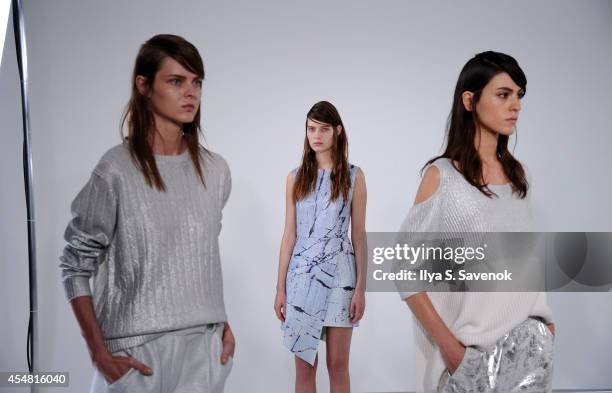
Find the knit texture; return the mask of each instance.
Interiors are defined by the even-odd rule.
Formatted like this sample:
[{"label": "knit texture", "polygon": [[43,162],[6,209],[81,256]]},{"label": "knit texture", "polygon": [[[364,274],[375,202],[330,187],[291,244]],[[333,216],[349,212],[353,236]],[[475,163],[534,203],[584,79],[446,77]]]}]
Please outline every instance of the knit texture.
[{"label": "knit texture", "polygon": [[226,321],[218,238],[221,228],[222,210],[229,196],[231,188],[230,170],[224,159],[218,154],[202,151],[201,161],[206,187],[200,182],[187,150],[176,156],[155,155],[155,159],[166,188],[165,193],[149,186],[129,154],[127,145],[123,144],[111,149],[102,157],[84,188],[78,193],[71,206],[73,216],[65,232],[66,246],[60,259],[60,266],[67,299],[92,295],[89,281],[93,276],[93,302],[96,316],[108,348],[112,352],[138,345],[153,339],[168,331],[206,324]]},{"label": "knit texture", "polygon": [[[456,170],[449,159],[442,158],[435,161],[432,165],[438,168],[440,175],[439,188],[426,200],[413,206],[409,212],[400,229],[401,232],[515,232],[532,231],[532,220],[528,198],[520,199],[513,193],[510,185],[490,185],[489,187],[497,196],[488,198],[464,179],[463,175]],[[473,346],[485,350],[494,345],[499,338],[531,316],[539,317],[548,322],[552,321],[552,313],[547,304],[545,293],[533,292],[428,292],[427,294],[441,318],[458,339],[466,346]],[[440,376],[446,368],[439,350],[420,323],[415,318],[415,334],[417,350],[417,391],[432,392],[436,390]],[[400,296],[405,299],[415,294],[411,292],[401,292]]]}]

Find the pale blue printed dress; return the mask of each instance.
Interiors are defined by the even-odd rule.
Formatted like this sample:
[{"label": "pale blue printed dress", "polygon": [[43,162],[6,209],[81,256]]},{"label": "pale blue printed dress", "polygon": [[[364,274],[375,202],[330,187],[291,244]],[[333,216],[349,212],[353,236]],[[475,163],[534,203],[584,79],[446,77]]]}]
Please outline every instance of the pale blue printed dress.
[{"label": "pale blue printed dress", "polygon": [[296,203],[296,241],[288,268],[286,283],[286,297],[287,301],[285,320],[282,326],[284,333],[284,345],[297,356],[313,365],[316,358],[319,341],[322,336],[324,326],[343,327],[353,327],[349,317],[350,306],[356,282],[356,273],[353,247],[348,236],[351,213],[351,204],[357,166],[349,164],[351,183],[348,202],[341,196],[334,201],[330,201],[331,190],[330,169],[319,169],[315,191]]}]

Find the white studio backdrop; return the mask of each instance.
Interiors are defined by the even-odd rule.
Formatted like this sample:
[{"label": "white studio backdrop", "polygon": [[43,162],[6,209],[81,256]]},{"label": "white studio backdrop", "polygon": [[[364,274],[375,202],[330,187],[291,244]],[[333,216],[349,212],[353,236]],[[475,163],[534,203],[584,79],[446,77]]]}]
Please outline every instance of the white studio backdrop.
[{"label": "white studio backdrop", "polygon": [[[298,165],[302,149],[305,115],[312,104],[324,98],[337,106],[347,127],[351,161],[363,168],[368,188],[367,230],[396,231],[412,203],[419,180],[419,168],[439,150],[457,76],[464,63],[477,52],[492,49],[515,55],[528,77],[528,92],[523,102],[515,154],[532,170],[534,208],[539,229],[553,231],[612,231],[612,221],[609,147],[612,142],[608,112],[612,106],[612,3],[608,1],[518,1],[506,4],[483,1],[449,2],[293,2],[107,1],[27,1],[24,12],[28,40],[39,269],[40,364],[44,371],[70,371],[70,388],[61,391],[86,393],[93,373],[87,350],[62,289],[58,266],[70,204],[104,151],[119,142],[119,119],[130,92],[130,75],[139,45],[156,33],[180,34],[196,45],[204,59],[206,71],[202,117],[207,146],[226,157],[233,174],[233,190],[224,214],[221,242],[226,306],[238,342],[235,363],[226,392],[288,392],[293,386],[293,358],[283,347],[280,326],[273,313],[278,253],[284,217],[284,184],[288,171]],[[4,139],[0,147],[1,164],[0,311],[6,321],[0,328],[0,370],[24,371],[27,318],[27,247],[21,159],[21,127],[18,80],[12,26],[9,22],[0,73],[0,107]],[[550,294],[549,300],[557,321],[554,389],[612,388],[611,293],[595,294]],[[415,389],[411,317],[408,309],[395,293],[367,294],[366,316],[354,333],[351,354],[352,385],[355,392],[407,391]],[[319,371],[319,389],[329,390],[323,361]]]},{"label": "white studio backdrop", "polygon": [[11,0],[0,0],[0,46],[4,46],[5,34],[4,26],[7,26],[7,23],[10,12],[11,4]]}]

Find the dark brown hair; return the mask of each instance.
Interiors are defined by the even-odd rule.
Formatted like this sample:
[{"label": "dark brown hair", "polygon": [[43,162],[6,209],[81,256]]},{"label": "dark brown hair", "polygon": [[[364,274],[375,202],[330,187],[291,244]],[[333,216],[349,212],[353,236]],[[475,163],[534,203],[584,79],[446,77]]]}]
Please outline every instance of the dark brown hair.
[{"label": "dark brown hair", "polygon": [[[447,143],[445,151],[440,155],[428,161],[424,168],[439,158],[448,158],[459,163],[457,169],[470,184],[477,188],[488,197],[495,195],[484,182],[481,161],[474,143],[478,119],[475,108],[480,98],[483,89],[495,75],[505,71],[520,88],[526,93],[527,78],[514,58],[506,54],[490,51],[478,54],[467,62],[460,73],[455,90],[452,108],[449,117],[447,127]],[[508,149],[509,135],[498,135],[496,155],[501,164],[505,174],[510,181],[513,191],[522,199],[526,197],[528,189],[528,184],[524,170],[520,162],[514,158]],[[466,91],[473,92],[473,110],[469,111],[465,109],[462,99],[462,94]]]},{"label": "dark brown hair", "polygon": [[[330,176],[332,185],[330,200],[334,200],[341,196],[347,201],[351,183],[348,162],[348,142],[345,129],[340,116],[336,108],[330,103],[326,101],[320,101],[313,106],[307,114],[306,125],[308,119],[321,123],[330,124],[333,128],[333,134],[332,159],[333,165]],[[315,190],[317,180],[318,170],[315,151],[311,148],[306,134],[304,141],[304,147],[302,161],[301,165],[297,171],[293,194],[294,201],[298,201],[304,198],[311,192]],[[342,131],[338,133],[338,126],[342,126]]]},{"label": "dark brown hair", "polygon": [[[132,93],[121,120],[122,128],[127,122],[128,130],[127,140],[130,153],[137,167],[141,170],[148,185],[162,191],[166,190],[165,185],[156,164],[151,145],[152,137],[155,128],[152,105],[149,98],[139,92],[136,85],[136,76],[145,76],[147,89],[152,89],[156,75],[159,70],[164,59],[169,57],[175,60],[188,70],[204,79],[204,68],[201,56],[193,45],[181,37],[174,35],[163,34],[152,37],[142,45],[136,58],[132,78]],[[206,149],[199,143],[200,127],[200,109],[199,107],[192,122],[183,124],[183,135],[192,161],[197,174],[204,186],[205,184],[201,164],[201,154],[207,154]]]}]

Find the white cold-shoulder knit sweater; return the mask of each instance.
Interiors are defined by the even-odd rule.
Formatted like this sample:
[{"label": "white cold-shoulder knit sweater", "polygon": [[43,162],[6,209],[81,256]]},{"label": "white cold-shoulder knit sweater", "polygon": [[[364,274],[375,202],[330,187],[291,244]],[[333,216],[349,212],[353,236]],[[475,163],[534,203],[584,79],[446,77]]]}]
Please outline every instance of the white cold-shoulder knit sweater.
[{"label": "white cold-shoulder knit sweater", "polygon": [[[490,199],[465,180],[462,174],[456,170],[449,159],[441,158],[431,164],[438,168],[440,175],[439,187],[428,199],[412,207],[402,225],[400,231],[405,232],[520,232],[533,230],[528,198],[520,199],[513,193],[510,185],[489,185],[489,189],[498,195]],[[552,313],[547,304],[545,293],[536,292],[427,292],[437,312],[448,327],[464,345],[485,349],[493,345],[500,337],[531,316],[538,317],[547,322],[552,322]],[[431,392],[436,390],[440,376],[444,372],[445,367],[440,350],[415,318],[415,334],[417,350],[417,391]],[[404,300],[415,293],[403,292],[401,296]]]}]

